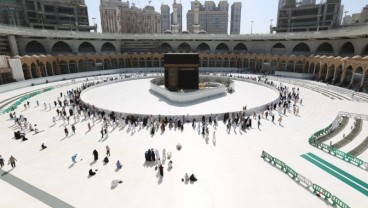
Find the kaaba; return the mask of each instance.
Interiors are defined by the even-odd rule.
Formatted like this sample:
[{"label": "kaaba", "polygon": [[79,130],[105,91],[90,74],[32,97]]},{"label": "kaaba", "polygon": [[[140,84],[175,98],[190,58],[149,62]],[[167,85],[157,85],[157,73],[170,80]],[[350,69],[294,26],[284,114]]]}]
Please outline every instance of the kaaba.
[{"label": "kaaba", "polygon": [[199,90],[199,54],[195,53],[168,53],[164,55],[165,80],[165,86],[168,90],[172,91],[185,90]]}]

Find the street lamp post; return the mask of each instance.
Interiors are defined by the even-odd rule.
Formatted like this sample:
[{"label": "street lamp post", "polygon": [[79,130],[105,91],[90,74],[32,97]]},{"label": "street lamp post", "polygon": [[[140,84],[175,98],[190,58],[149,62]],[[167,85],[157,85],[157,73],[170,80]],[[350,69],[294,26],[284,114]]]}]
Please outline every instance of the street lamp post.
[{"label": "street lamp post", "polygon": [[251,35],[253,31],[253,25],[254,21],[252,19],[251,24]]},{"label": "street lamp post", "polygon": [[273,24],[273,19],[270,19],[270,32],[272,35],[272,29],[273,25],[272,22]]},{"label": "street lamp post", "polygon": [[95,20],[97,19],[94,17],[92,17],[94,25],[93,23],[93,26],[95,29],[94,28],[95,32],[97,32]]},{"label": "street lamp post", "polygon": [[317,20],[318,21],[317,32],[319,31],[320,25],[320,17],[323,15],[319,14],[316,16],[318,17]]}]

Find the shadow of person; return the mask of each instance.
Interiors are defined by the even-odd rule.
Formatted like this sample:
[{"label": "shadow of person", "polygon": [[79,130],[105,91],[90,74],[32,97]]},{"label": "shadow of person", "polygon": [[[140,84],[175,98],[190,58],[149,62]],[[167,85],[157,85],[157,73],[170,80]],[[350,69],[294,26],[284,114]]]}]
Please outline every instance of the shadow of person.
[{"label": "shadow of person", "polygon": [[76,164],[74,163],[72,163],[68,168],[70,169],[71,168]]},{"label": "shadow of person", "polygon": [[90,166],[94,165],[97,161],[98,160],[96,160],[92,162],[91,161]]},{"label": "shadow of person", "polygon": [[161,184],[163,181],[163,176],[160,176],[158,182],[158,184]]}]

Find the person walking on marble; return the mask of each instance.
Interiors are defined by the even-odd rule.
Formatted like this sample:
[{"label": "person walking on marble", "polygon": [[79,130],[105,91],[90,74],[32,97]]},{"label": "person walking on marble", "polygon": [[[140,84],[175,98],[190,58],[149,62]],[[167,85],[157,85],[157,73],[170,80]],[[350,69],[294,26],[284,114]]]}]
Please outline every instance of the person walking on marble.
[{"label": "person walking on marble", "polygon": [[2,156],[0,154],[0,167],[1,169],[4,165],[4,160]]},{"label": "person walking on marble", "polygon": [[96,149],[93,151],[94,161],[97,161],[98,159],[98,153]]},{"label": "person walking on marble", "polygon": [[12,155],[9,159],[8,165],[9,164],[11,164],[12,168],[15,168],[16,167],[16,163],[15,162],[17,161]]}]

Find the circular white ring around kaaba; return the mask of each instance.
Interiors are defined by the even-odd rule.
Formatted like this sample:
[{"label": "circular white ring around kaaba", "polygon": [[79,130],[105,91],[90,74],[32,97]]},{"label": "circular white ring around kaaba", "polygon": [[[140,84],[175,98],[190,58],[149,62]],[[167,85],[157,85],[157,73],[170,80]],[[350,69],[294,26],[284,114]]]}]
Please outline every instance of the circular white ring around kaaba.
[{"label": "circular white ring around kaaba", "polygon": [[104,109],[116,112],[121,112],[134,114],[157,115],[193,115],[216,114],[221,113],[241,111],[245,105],[249,109],[261,106],[274,101],[279,97],[278,93],[272,89],[244,81],[234,80],[234,87],[235,91],[232,93],[226,93],[225,95],[213,97],[199,101],[181,104],[171,102],[164,98],[155,94],[150,91],[150,84],[151,78],[140,79],[118,82],[93,88],[84,92],[81,97],[84,102],[101,109]]}]

